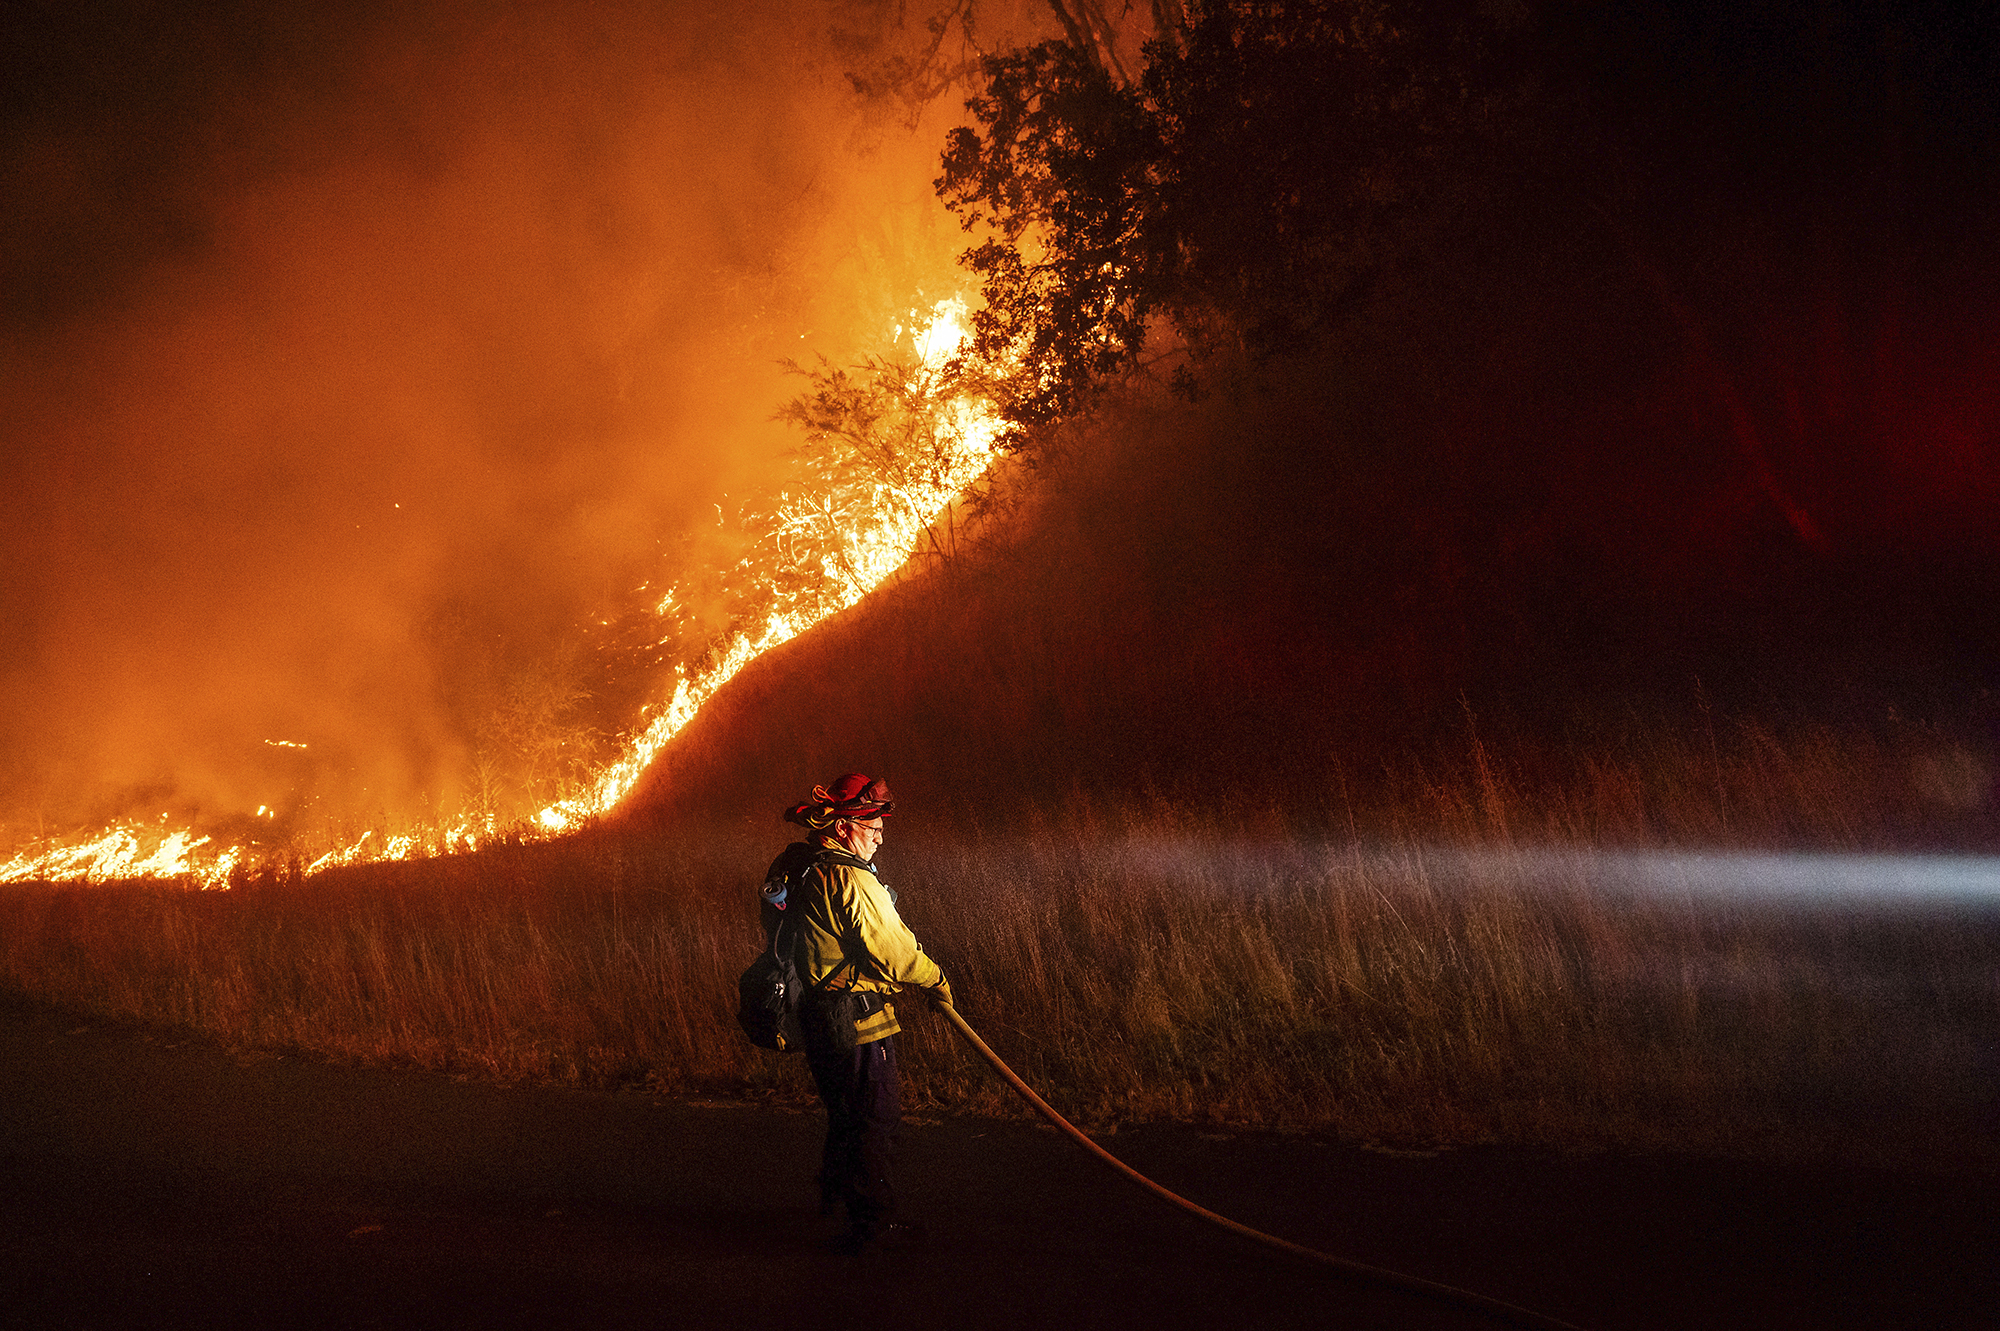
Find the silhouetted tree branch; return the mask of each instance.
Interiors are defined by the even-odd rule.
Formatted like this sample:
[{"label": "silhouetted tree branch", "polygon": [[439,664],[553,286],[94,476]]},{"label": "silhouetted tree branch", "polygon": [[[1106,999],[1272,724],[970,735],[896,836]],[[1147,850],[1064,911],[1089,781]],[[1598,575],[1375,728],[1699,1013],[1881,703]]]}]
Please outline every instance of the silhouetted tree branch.
[{"label": "silhouetted tree branch", "polygon": [[1116,50],[1117,26],[1106,15],[1102,0],[1047,0],[1064,27],[1070,46],[1121,84],[1129,82],[1129,76]]},{"label": "silhouetted tree branch", "polygon": [[993,235],[961,257],[980,278],[987,307],[977,316],[977,352],[991,363],[1018,366],[999,398],[1010,420],[1029,432],[1075,413],[1098,384],[1132,366],[1154,320],[1165,319],[1197,355],[1229,343],[1261,357],[1308,342],[1363,299],[1383,271],[1420,253],[1428,235],[1422,221],[1462,201],[1467,151],[1492,131],[1503,96],[1487,66],[1491,29],[1460,20],[1447,6],[1377,0],[1195,0],[1177,28],[1148,44],[1144,76],[1127,87],[1076,33],[1088,27],[1075,15],[1071,39],[985,60],[986,92],[967,103],[977,125],[951,133],[936,188],[967,228],[990,227]]},{"label": "silhouetted tree branch", "polygon": [[[926,21],[927,43],[914,55],[897,52],[861,63],[846,76],[857,93],[870,100],[892,98],[904,104],[908,123],[914,128],[926,106],[946,91],[964,85],[978,75],[983,54],[975,35],[977,13],[976,0],[953,0],[949,6],[932,14]],[[835,44],[853,48],[854,57],[873,56],[877,40],[856,34],[835,32]],[[947,40],[956,32],[955,50],[947,50]]]}]

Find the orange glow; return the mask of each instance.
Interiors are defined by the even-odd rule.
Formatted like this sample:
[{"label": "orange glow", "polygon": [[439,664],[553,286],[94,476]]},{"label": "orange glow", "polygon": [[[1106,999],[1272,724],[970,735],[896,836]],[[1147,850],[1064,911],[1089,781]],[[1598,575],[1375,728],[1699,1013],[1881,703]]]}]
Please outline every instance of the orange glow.
[{"label": "orange glow", "polygon": [[[987,404],[961,396],[942,403],[941,437],[949,444],[945,467],[878,505],[869,522],[843,531],[842,558],[825,560],[816,595],[797,594],[781,599],[760,627],[732,634],[716,645],[712,665],[679,677],[672,698],[657,711],[626,753],[601,774],[587,795],[543,808],[535,821],[552,832],[570,829],[585,819],[611,809],[628,792],[665,743],[686,726],[709,698],[753,659],[799,635],[830,614],[852,606],[901,568],[916,550],[926,530],[990,470],[1000,425]],[[938,301],[921,326],[907,334],[923,374],[934,381],[970,338],[963,300]],[[780,531],[810,522],[815,496],[788,497],[779,510]],[[676,591],[670,588],[658,607],[663,616],[671,610]]]},{"label": "orange glow", "polygon": [[[324,851],[300,866],[307,875],[338,866],[468,851],[504,835],[557,836],[612,808],[627,794],[664,745],[688,724],[712,695],[754,659],[856,603],[907,564],[934,523],[988,473],[995,459],[1000,424],[987,403],[967,396],[942,396],[945,369],[970,338],[965,302],[949,298],[895,326],[894,341],[915,359],[910,367],[921,398],[933,415],[939,455],[917,480],[898,486],[876,485],[873,504],[839,532],[839,549],[805,580],[790,579],[761,623],[732,631],[710,645],[699,668],[679,671],[671,696],[653,708],[618,757],[598,772],[582,794],[547,805],[523,825],[506,826],[498,818],[463,818],[392,836],[372,827],[350,842]],[[95,836],[22,852],[0,866],[0,883],[38,880],[95,882],[140,878],[182,880],[207,888],[226,888],[234,871],[258,864],[261,852],[248,845],[226,844],[162,817],[156,826],[133,820],[116,822]],[[777,535],[759,555],[747,556],[734,572],[741,577],[773,588],[792,533],[820,520],[829,507],[826,495],[805,492],[781,495],[774,515]],[[669,588],[655,609],[664,618],[673,612],[681,588]],[[304,749],[299,741],[265,740],[273,748]],[[256,818],[275,817],[267,805],[259,804]]]},{"label": "orange glow", "polygon": [[[0,313],[0,710],[0,880],[153,876],[185,882],[471,848],[500,835],[551,835],[617,800],[648,756],[741,661],[811,622],[799,604],[766,626],[763,584],[793,432],[776,417],[797,386],[773,367],[823,351],[842,365],[893,344],[898,362],[920,367],[958,336],[933,305],[964,286],[961,230],[931,188],[944,135],[963,119],[964,38],[846,3],[648,5],[632,0],[489,11],[420,1],[306,27],[264,12],[43,15],[52,41],[23,152],[0,155],[11,218]],[[891,505],[855,501],[852,484],[840,496],[854,530],[816,600],[849,604],[897,563]],[[981,40],[1004,50],[1052,35],[1045,5],[981,2]],[[811,484],[787,480],[788,503],[809,504]],[[957,434],[978,441],[978,420],[958,409]],[[831,548],[823,511],[811,548]]]}]

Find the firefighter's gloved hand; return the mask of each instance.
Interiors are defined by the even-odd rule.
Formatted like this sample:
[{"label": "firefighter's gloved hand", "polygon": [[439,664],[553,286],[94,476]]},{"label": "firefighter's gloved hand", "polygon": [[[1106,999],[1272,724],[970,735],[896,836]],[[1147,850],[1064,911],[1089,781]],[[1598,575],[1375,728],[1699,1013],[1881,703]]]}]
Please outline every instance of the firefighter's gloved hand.
[{"label": "firefighter's gloved hand", "polygon": [[952,1004],[952,995],[948,981],[941,979],[937,985],[926,990],[926,996],[932,1011],[938,1011],[943,1007]]}]

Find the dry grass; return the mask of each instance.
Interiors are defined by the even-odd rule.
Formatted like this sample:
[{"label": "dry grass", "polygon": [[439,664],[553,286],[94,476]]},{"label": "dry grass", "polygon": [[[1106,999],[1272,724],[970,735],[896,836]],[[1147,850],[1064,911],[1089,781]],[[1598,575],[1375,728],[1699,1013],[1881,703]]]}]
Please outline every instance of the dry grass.
[{"label": "dry grass", "polygon": [[[1023,1073],[1095,1121],[1166,1116],[1261,1124],[1412,1144],[1506,1140],[1588,1147],[1619,1145],[1755,1152],[1854,1146],[1886,1118],[1918,1121],[1941,1133],[1955,1115],[1964,1138],[2000,1019],[1993,964],[2000,951],[1996,921],[1845,910],[1796,911],[1681,898],[1641,902],[1596,891],[1582,875],[1565,882],[1461,881],[1414,844],[1362,855],[1352,847],[1275,846],[1242,852],[1207,841],[1135,839],[1053,853],[1044,841],[1018,859],[968,855],[930,870],[958,898],[910,910],[939,952],[957,958],[969,1004]],[[978,1099],[979,1068],[927,1027],[916,1041],[949,1098]]]},{"label": "dry grass", "polygon": [[[1888,797],[1854,775],[1881,755],[1825,735],[1791,749],[1761,732],[1722,747],[1660,744],[1626,762],[1592,761],[1586,780],[1532,797],[1482,748],[1443,774],[1410,773],[1397,809],[1371,811],[1359,836],[1301,835],[1275,813],[1070,805],[1063,814],[938,836],[914,809],[898,821],[883,864],[915,929],[947,967],[967,1017],[1056,1104],[1095,1124],[1165,1117],[1253,1124],[1410,1145],[1500,1141],[1754,1153],[1814,1152],[1991,1167],[2000,1005],[2000,917],[1990,908],[1779,907],[1677,894],[1618,895],[1592,879],[1587,856],[1553,878],[1509,870],[1509,847],[1662,844],[1675,829],[1768,845],[1805,826],[1859,842]],[[602,833],[567,841],[199,894],[160,885],[21,887],[0,892],[0,987],[95,1013],[195,1028],[230,1042],[495,1077],[809,1099],[800,1061],[751,1049],[731,1021],[735,977],[756,949],[752,888],[780,838],[740,829],[681,845]],[[917,1012],[907,1024],[908,1081],[918,1104],[955,1111],[1012,1112],[1004,1092],[936,1020]],[[1439,848],[1471,844],[1497,852],[1470,878]]]}]

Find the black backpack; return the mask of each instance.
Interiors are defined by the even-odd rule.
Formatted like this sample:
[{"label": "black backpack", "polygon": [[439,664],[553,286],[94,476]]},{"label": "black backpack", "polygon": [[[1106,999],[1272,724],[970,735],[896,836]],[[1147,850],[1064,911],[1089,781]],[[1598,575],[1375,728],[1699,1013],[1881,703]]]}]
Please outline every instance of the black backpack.
[{"label": "black backpack", "polygon": [[768,947],[740,977],[737,1021],[754,1045],[781,1052],[795,1052],[804,1049],[798,1007],[805,989],[791,958],[786,910],[788,894],[815,862],[814,848],[797,842],[785,850],[771,866],[760,896],[760,910]]},{"label": "black backpack", "polygon": [[740,977],[737,1021],[753,1044],[780,1052],[798,1052],[804,1047],[798,1012],[798,1002],[802,987],[794,965],[789,956],[778,952],[775,947],[763,953]]}]

